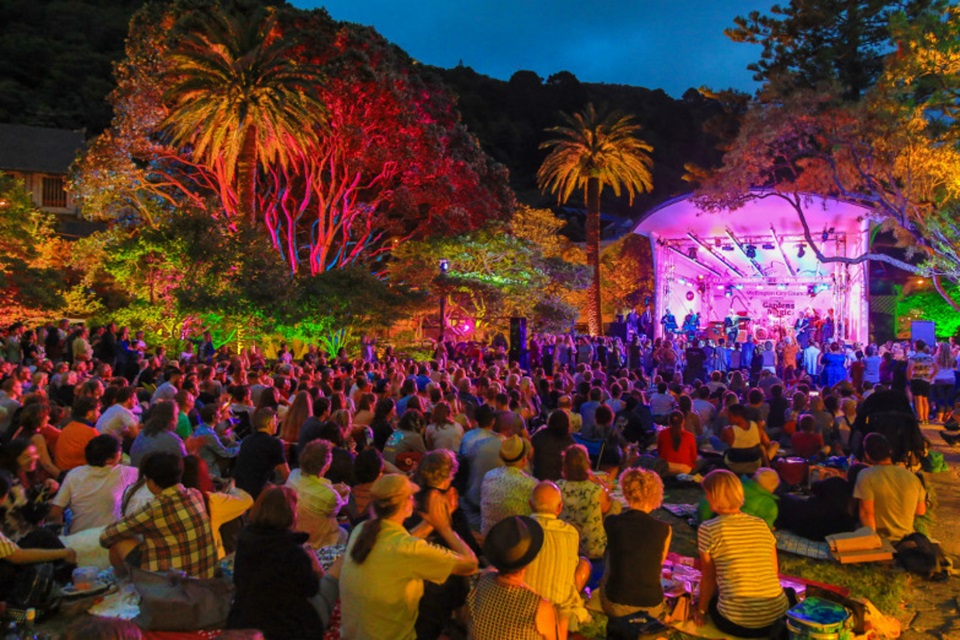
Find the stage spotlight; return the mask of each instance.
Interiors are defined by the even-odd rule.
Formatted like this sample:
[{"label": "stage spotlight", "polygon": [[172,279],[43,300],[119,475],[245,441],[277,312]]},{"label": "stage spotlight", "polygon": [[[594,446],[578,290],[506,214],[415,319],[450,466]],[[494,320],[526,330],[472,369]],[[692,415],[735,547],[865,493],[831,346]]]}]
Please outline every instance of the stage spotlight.
[{"label": "stage spotlight", "polygon": [[773,250],[777,247],[774,244],[770,243],[765,243],[762,245],[762,249],[766,251]]},{"label": "stage spotlight", "polygon": [[686,282],[685,278],[681,278],[680,277],[679,282],[681,285],[685,285],[686,283]]},{"label": "stage spotlight", "polygon": [[756,258],[756,247],[752,245],[747,245],[745,248],[745,253],[748,258],[752,259]]},{"label": "stage spotlight", "polygon": [[725,297],[730,298],[733,296],[733,287],[728,285],[725,289],[725,294],[724,292]]},{"label": "stage spotlight", "polygon": [[688,257],[692,260],[696,260],[697,258],[697,248],[695,247],[690,247],[687,253]]},{"label": "stage spotlight", "polygon": [[736,290],[743,290],[744,286],[743,284],[738,284],[734,286]]},{"label": "stage spotlight", "polygon": [[723,245],[722,248],[723,251],[733,251],[734,249],[733,245],[727,244],[728,245]]},{"label": "stage spotlight", "polygon": [[785,288],[787,288],[786,284],[781,283],[777,285],[777,289],[782,291],[787,289]]},{"label": "stage spotlight", "polygon": [[812,297],[816,295],[817,293],[817,287],[814,285],[809,285],[807,288],[808,295]]},{"label": "stage spotlight", "polygon": [[798,246],[797,258],[802,258],[804,257],[806,252],[805,249],[805,245],[802,244]]},{"label": "stage spotlight", "polygon": [[717,285],[717,287],[716,287],[718,291],[722,291],[726,288],[722,285]]}]

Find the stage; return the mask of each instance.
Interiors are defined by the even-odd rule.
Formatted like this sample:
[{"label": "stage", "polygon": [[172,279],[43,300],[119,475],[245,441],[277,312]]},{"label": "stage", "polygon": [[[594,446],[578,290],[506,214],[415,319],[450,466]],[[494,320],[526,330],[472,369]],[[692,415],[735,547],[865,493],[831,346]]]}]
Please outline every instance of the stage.
[{"label": "stage", "polygon": [[[724,336],[724,319],[733,318],[742,342],[749,333],[759,340],[778,339],[791,334],[801,311],[814,323],[832,316],[836,339],[865,342],[868,336],[867,264],[820,263],[805,240],[802,225],[794,209],[779,198],[754,199],[735,211],[710,213],[699,210],[689,195],[673,199],[648,212],[632,231],[650,239],[655,271],[654,323],[656,336],[664,335],[660,320],[669,311],[681,326],[687,314],[698,313],[701,336],[712,340]],[[867,251],[870,225],[866,209],[825,198],[812,197],[804,212],[815,241],[825,256],[856,257]]]}]

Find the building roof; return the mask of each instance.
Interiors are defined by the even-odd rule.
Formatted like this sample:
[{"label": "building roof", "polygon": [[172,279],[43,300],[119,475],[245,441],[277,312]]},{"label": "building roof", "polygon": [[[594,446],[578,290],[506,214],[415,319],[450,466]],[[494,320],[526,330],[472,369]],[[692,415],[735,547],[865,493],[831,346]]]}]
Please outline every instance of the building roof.
[{"label": "building roof", "polygon": [[0,124],[0,170],[60,174],[66,174],[84,142],[84,131],[76,131],[29,126],[16,124]]}]

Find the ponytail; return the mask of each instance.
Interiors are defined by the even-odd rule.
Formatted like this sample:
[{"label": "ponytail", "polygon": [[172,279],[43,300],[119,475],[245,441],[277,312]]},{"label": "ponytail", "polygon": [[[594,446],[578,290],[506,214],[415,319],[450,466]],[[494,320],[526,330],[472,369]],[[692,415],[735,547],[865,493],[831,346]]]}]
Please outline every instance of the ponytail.
[{"label": "ponytail", "polygon": [[351,559],[358,564],[362,564],[373,549],[379,534],[381,527],[381,519],[378,517],[374,517],[362,524],[356,540],[350,552]]}]

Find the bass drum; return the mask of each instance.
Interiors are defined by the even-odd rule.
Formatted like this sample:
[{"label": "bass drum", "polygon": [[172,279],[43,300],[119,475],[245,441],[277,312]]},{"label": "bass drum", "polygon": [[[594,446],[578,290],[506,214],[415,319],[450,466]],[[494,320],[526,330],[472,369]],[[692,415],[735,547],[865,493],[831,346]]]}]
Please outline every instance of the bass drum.
[{"label": "bass drum", "polygon": [[761,326],[756,328],[755,333],[755,341],[759,342],[760,341],[764,341],[768,339],[768,331],[766,327]]}]

